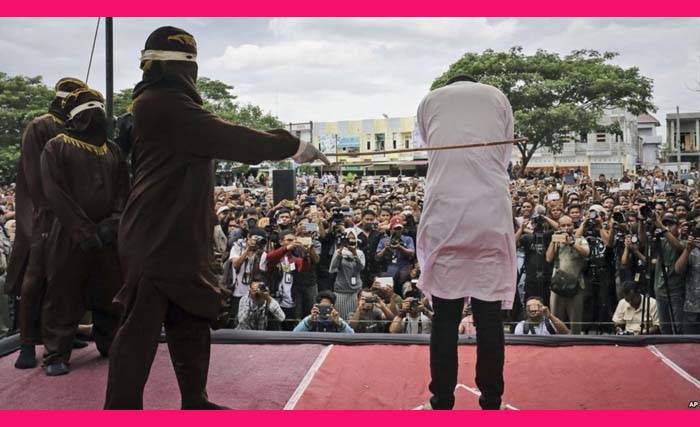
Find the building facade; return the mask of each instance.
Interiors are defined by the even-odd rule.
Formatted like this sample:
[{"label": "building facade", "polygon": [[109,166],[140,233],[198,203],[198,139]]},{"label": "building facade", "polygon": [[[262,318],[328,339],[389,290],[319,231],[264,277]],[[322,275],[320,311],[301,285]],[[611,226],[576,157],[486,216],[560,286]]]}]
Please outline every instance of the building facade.
[{"label": "building facade", "polygon": [[[585,135],[570,135],[569,142],[564,143],[561,153],[553,154],[550,149],[542,148],[536,152],[527,165],[527,169],[540,169],[545,171],[564,170],[571,168],[579,168],[593,176],[602,173],[609,177],[620,177],[625,169],[634,171],[636,166],[641,164],[640,154],[643,150],[639,130],[637,117],[624,110],[608,110],[599,122],[600,127],[596,130]],[[606,131],[606,127],[615,123],[619,125],[620,133],[614,134]],[[513,164],[521,163],[521,155],[518,149],[513,149]]]},{"label": "building facade", "polygon": [[688,113],[671,113],[666,115],[666,143],[663,150],[666,162],[678,162],[680,156],[680,162],[688,162],[693,166],[697,166],[700,159],[700,145],[698,139],[700,135],[700,112],[692,112]]},{"label": "building facade", "polygon": [[427,166],[427,156],[425,152],[419,152],[388,154],[377,154],[380,152],[414,148],[414,128],[416,118],[412,117],[402,117],[331,122],[314,122],[312,141],[323,152],[336,158],[342,166],[342,171],[350,171],[367,173],[410,172],[422,173]]}]

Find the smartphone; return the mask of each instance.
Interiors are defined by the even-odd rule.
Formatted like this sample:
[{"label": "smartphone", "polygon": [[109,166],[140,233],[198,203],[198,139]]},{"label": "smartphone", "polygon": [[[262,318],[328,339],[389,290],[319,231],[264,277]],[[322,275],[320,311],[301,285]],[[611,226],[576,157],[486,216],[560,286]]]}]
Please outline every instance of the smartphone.
[{"label": "smartphone", "polygon": [[555,243],[566,243],[567,241],[567,234],[561,233],[559,234],[553,234],[552,237],[552,242]]},{"label": "smartphone", "polygon": [[394,283],[393,282],[393,278],[389,277],[379,277],[375,279],[379,284],[381,287],[388,288],[393,288]]},{"label": "smartphone", "polygon": [[303,246],[311,246],[313,242],[312,243],[312,238],[308,237],[299,237],[295,240]]},{"label": "smartphone", "polygon": [[317,213],[318,210],[316,205],[312,205],[309,207],[309,211],[312,215],[313,214]]},{"label": "smartphone", "polygon": [[313,233],[318,232],[318,227],[316,223],[310,222],[306,224],[306,232],[308,232]]}]

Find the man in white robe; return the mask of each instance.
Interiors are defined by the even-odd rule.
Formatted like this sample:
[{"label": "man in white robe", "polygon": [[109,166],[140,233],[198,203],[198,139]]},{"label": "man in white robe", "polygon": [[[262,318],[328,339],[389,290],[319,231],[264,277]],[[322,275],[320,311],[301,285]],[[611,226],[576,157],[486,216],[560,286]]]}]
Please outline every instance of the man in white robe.
[{"label": "man in white robe", "polygon": [[[428,151],[429,167],[426,182],[424,206],[417,237],[417,253],[422,272],[418,287],[431,298],[435,314],[432,325],[430,352],[431,358],[430,409],[451,409],[454,405],[454,390],[457,383],[457,352],[458,328],[465,299],[470,297],[477,333],[476,383],[482,393],[480,404],[483,409],[499,409],[503,392],[504,335],[501,310],[511,308],[516,286],[516,253],[507,167],[511,157],[512,145]],[[494,87],[474,82],[469,76],[459,76],[450,80],[446,86],[432,91],[422,100],[417,113],[417,139],[427,147],[436,147],[513,139],[513,118],[511,106],[504,94]]]}]

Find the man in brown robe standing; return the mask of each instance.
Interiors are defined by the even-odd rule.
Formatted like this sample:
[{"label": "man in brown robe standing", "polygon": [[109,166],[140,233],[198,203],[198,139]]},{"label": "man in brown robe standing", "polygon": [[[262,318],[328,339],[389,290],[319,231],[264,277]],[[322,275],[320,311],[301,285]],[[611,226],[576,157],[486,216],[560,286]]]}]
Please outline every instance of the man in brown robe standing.
[{"label": "man in brown robe standing", "polygon": [[42,248],[52,222],[53,217],[46,204],[40,173],[40,156],[46,143],[63,131],[66,116],[61,105],[65,97],[74,90],[87,87],[85,83],[77,79],[68,77],[60,79],[55,86],[56,94],[47,113],[33,120],[26,128],[23,135],[16,184],[16,235],[7,270],[7,281],[6,294],[20,296],[19,319],[21,350],[15,365],[17,369],[27,369],[36,367],[35,345],[42,343],[40,314],[45,285],[44,260]]},{"label": "man in brown robe standing", "polygon": [[142,409],[143,391],[157,348],[161,325],[165,323],[166,337],[181,394],[181,408],[186,409],[223,409],[208,400],[206,389],[210,352],[210,323],[220,317],[225,291],[211,270],[214,220],[214,158],[254,164],[267,160],[280,160],[292,156],[299,163],[317,160],[328,161],[313,145],[304,143],[284,130],[261,132],[226,122],[202,108],[202,100],[195,86],[197,71],[195,39],[183,30],[171,27],[162,27],[153,32],[147,40],[141,58],[142,80],[134,89],[132,162],[134,181],[119,229],[119,250],[126,283],[116,298],[126,309],[110,353],[110,365],[105,409]]},{"label": "man in brown robe standing", "polygon": [[107,141],[107,122],[102,95],[95,90],[81,89],[71,93],[62,103],[68,114],[64,132],[47,142],[41,157],[41,172],[46,200],[55,217],[45,245],[47,286],[42,314],[42,335],[46,351],[43,362],[48,376],[66,375],[74,337],[78,324],[86,309],[91,309],[93,318],[93,335],[97,348],[106,357],[118,324],[118,306],[112,301],[122,284],[116,241],[119,218],[128,194],[129,179],[126,163],[118,146]]}]

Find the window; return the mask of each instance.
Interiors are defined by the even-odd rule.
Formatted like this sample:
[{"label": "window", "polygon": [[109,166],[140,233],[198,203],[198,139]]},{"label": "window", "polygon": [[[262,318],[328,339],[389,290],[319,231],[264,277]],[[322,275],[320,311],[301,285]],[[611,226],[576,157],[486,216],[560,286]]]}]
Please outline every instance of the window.
[{"label": "window", "polygon": [[371,150],[371,141],[368,140],[366,143],[366,148],[368,151]]},{"label": "window", "polygon": [[600,130],[596,131],[596,142],[606,142],[606,134],[604,130]]},{"label": "window", "polygon": [[385,135],[383,134],[375,134],[375,151],[384,151],[385,149]]},{"label": "window", "polygon": [[408,149],[410,148],[410,139],[406,138],[408,139],[405,139],[405,148]]}]

